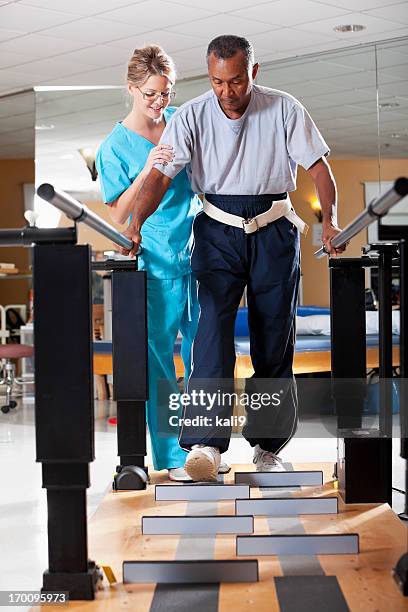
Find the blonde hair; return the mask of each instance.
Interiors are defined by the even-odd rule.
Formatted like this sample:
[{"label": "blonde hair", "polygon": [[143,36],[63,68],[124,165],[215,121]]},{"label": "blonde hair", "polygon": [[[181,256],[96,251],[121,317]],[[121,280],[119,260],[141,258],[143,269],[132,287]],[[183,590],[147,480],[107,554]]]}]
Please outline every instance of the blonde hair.
[{"label": "blonde hair", "polygon": [[164,50],[159,45],[148,45],[142,48],[135,49],[128,65],[127,78],[128,83],[135,86],[139,86],[146,82],[149,77],[154,75],[166,76],[173,85],[177,77],[174,63],[170,56],[166,54]]}]

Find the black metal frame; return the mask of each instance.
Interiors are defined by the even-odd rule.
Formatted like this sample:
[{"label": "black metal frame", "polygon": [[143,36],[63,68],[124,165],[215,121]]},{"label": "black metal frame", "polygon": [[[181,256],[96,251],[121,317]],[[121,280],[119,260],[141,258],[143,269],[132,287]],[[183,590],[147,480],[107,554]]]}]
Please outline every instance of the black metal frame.
[{"label": "black metal frame", "polygon": [[[365,249],[365,253],[375,252],[376,256],[357,258],[330,258],[331,326],[332,365],[333,392],[338,422],[338,457],[336,468],[340,493],[346,503],[392,503],[392,319],[391,288],[393,263],[398,251],[398,243],[376,243]],[[366,335],[364,291],[365,287],[365,267],[379,266],[379,353],[380,399],[379,429],[376,436],[361,437],[362,413],[366,390]],[[361,430],[356,435],[354,430]]]},{"label": "black metal frame", "polygon": [[[36,424],[36,460],[42,464],[42,485],[47,491],[49,568],[44,572],[42,591],[68,592],[70,599],[92,600],[101,574],[94,561],[88,560],[86,490],[90,486],[89,465],[94,459],[94,409],[91,288],[91,246],[76,244],[77,232],[75,227],[59,229],[24,228],[16,230],[0,230],[0,246],[33,246],[33,278],[35,321],[34,330]],[[146,446],[145,402],[147,398],[147,332],[146,309],[146,272],[137,271],[137,261],[109,263],[114,278],[113,301],[115,306],[114,341],[115,390],[118,403],[118,449],[121,459],[120,474],[125,485],[117,488],[145,489],[147,478],[144,463]]]}]

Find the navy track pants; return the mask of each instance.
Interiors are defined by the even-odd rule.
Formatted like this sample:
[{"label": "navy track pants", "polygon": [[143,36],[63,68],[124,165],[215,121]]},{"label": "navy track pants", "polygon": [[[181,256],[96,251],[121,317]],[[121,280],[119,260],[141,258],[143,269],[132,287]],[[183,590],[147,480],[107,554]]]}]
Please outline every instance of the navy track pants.
[{"label": "navy track pants", "polygon": [[[234,328],[237,311],[245,287],[247,287],[248,319],[250,334],[250,351],[254,372],[254,376],[246,381],[246,395],[259,399],[259,394],[266,394],[265,398],[274,396],[275,402],[259,406],[259,402],[252,402],[256,409],[249,405],[243,434],[252,446],[259,444],[262,449],[277,453],[292,437],[297,425],[297,397],[292,368],[295,338],[295,318],[300,272],[299,234],[297,228],[285,218],[281,218],[252,234],[245,234],[243,230],[214,220],[202,212],[194,220],[194,246],[191,263],[198,282],[198,295],[200,310],[197,334],[193,343],[192,370],[188,386],[188,394],[201,391],[220,399],[219,391],[225,393],[234,391],[234,371],[235,363]],[[225,423],[231,419],[233,404],[217,400],[211,405],[202,402],[185,406],[179,440],[181,447],[188,450],[194,443],[218,447],[222,453],[227,450],[232,428]],[[269,209],[272,200],[283,196],[217,196],[207,195],[207,199],[221,209],[246,218],[250,218]],[[197,417],[202,417],[199,426]]]}]

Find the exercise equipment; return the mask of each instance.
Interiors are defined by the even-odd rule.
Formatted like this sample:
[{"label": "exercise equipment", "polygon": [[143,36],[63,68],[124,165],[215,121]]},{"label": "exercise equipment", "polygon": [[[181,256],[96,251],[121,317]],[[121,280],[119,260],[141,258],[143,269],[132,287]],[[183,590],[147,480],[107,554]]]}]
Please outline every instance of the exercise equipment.
[{"label": "exercise equipment", "polygon": [[224,516],[220,515],[208,516],[164,516],[146,516],[142,517],[142,535],[159,535],[192,534],[197,535],[220,534],[252,534],[254,531],[254,516],[234,516],[228,515]]},{"label": "exercise equipment", "polygon": [[[147,335],[146,272],[137,271],[137,259],[133,261],[118,261],[110,259],[103,262],[92,262],[92,269],[112,272],[112,316],[113,354],[114,398],[117,402],[117,440],[120,463],[116,468],[113,483],[113,490],[139,490],[145,488],[148,480],[148,471],[144,463],[146,447],[145,403],[148,398],[147,371]],[[64,192],[56,190],[52,185],[45,183],[39,186],[37,193],[40,197],[53,205],[76,223],[84,223],[116,244],[130,250],[133,245],[132,241],[121,234],[87,207]]]},{"label": "exercise equipment", "polygon": [[273,499],[264,498],[256,499],[237,499],[235,503],[235,515],[266,516],[294,516],[308,514],[338,514],[338,497],[285,497],[280,497]]},{"label": "exercise equipment", "polygon": [[[71,599],[92,599],[102,574],[95,563],[88,558],[86,502],[86,490],[89,486],[89,464],[94,458],[94,426],[91,303],[91,251],[89,245],[77,245],[77,222],[84,222],[124,248],[131,248],[133,243],[68,195],[56,191],[49,185],[42,185],[37,193],[65,212],[75,223],[74,227],[53,229],[30,227],[0,230],[0,246],[33,246],[33,282],[35,293],[35,324],[34,329],[36,400],[35,422],[36,430],[36,460],[42,463],[42,483],[47,492],[49,568],[43,575],[43,591],[67,591]],[[126,310],[123,300],[136,299],[132,312],[132,325],[129,317],[117,316],[116,351],[118,405],[124,407],[117,433],[121,463],[118,480],[124,479],[125,488],[145,488],[147,479],[143,464],[145,449],[145,402],[147,398],[146,356],[147,352],[145,273],[137,271],[137,262],[126,262],[115,270],[117,290],[113,292],[119,310]],[[133,325],[136,311],[138,325]],[[136,441],[136,448],[128,445]],[[128,326],[123,330],[124,320]]]},{"label": "exercise equipment", "polygon": [[[331,241],[331,245],[335,248],[340,248],[372,223],[383,216],[396,204],[404,197],[408,194],[408,178],[400,177],[395,181],[393,186],[384,194],[378,198],[370,202],[365,210],[361,213],[336,236]],[[328,253],[323,246],[313,254],[319,259]]]},{"label": "exercise equipment", "polygon": [[[47,492],[49,512],[50,567],[44,576],[44,590],[69,590],[71,598],[92,599],[99,576],[98,570],[87,554],[85,491],[89,484],[89,463],[94,457],[90,317],[90,247],[77,246],[75,228],[38,231],[34,228],[26,228],[31,231],[15,230],[14,238],[19,243],[34,244],[34,276],[36,295],[36,357],[39,379],[37,402],[37,459],[43,462],[43,482]],[[147,562],[124,561],[123,582],[220,582],[258,580],[257,561],[245,566],[234,560],[217,562],[204,560],[191,561]],[[359,550],[358,534],[283,534],[266,536],[238,535],[236,542],[238,555],[276,555],[357,554]],[[234,487],[245,487],[244,500],[229,496],[238,503],[251,503],[249,486],[285,487],[323,484],[323,475],[318,471],[268,473],[238,473]],[[231,516],[144,517],[143,527],[147,529],[153,524],[169,529],[169,522],[178,524],[178,534],[190,519],[207,525],[216,521],[253,522],[253,516],[237,515]],[[170,488],[194,491],[197,500],[202,500],[204,495],[226,495],[226,485],[190,485],[162,487],[162,494]],[[138,393],[136,401],[144,408],[143,392],[145,381],[144,375],[136,387],[127,382],[127,391],[119,393],[118,402],[134,402],[133,393]],[[258,501],[275,502],[289,514],[306,507],[309,501],[304,498],[279,499]],[[68,212],[76,223],[90,218],[86,210],[73,210],[73,199],[69,198]],[[48,187],[43,189],[43,196],[66,206],[65,195]],[[61,334],[50,334],[49,329],[56,329],[56,321],[61,319],[61,302],[64,321]],[[131,453],[121,455],[124,461],[122,468],[130,467],[128,460],[135,460]],[[136,270],[114,270],[117,275],[138,274]],[[132,422],[132,427],[141,426],[142,418]],[[134,351],[136,344],[126,344],[129,351]],[[145,472],[141,466],[133,463],[133,467]],[[332,504],[331,499],[321,499]],[[9,234],[4,240],[12,240]],[[144,422],[141,430],[145,434]]]},{"label": "exercise equipment", "polygon": [[247,484],[251,487],[281,487],[304,486],[321,486],[323,483],[323,471],[286,471],[284,472],[235,472],[235,484]]},{"label": "exercise equipment", "polygon": [[316,555],[323,554],[327,555],[332,554],[358,554],[359,550],[359,538],[358,534],[332,534],[328,535],[304,534],[300,535],[290,534],[281,534],[277,535],[267,535],[237,536],[236,543],[236,552],[237,556],[251,555],[252,556],[275,555]]},{"label": "exercise equipment", "polygon": [[[408,345],[407,316],[408,274],[406,241],[402,239],[398,242],[378,242],[363,248],[363,258],[334,258],[329,260],[331,285],[332,329],[332,371],[339,429],[339,449],[336,470],[339,480],[340,491],[346,502],[392,502],[392,349],[391,290],[393,265],[400,267],[400,408],[401,448],[400,455],[406,462],[405,483],[405,511],[400,515],[403,520],[408,520],[408,456],[407,361]],[[377,435],[363,439],[365,433],[362,429],[362,409],[365,393],[366,364],[365,359],[365,306],[363,302],[364,282],[364,269],[374,265],[378,267],[379,280],[380,366],[380,409]],[[340,247],[375,220],[380,218],[393,206],[408,194],[408,178],[398,178],[390,190],[369,204],[368,208],[332,240],[333,247]],[[408,596],[408,552],[399,559],[394,569],[393,575],[403,594]],[[325,252],[321,249],[314,254],[319,258]],[[394,237],[398,237],[394,226]]]},{"label": "exercise equipment", "polygon": [[209,501],[232,500],[239,498],[249,498],[250,492],[249,485],[238,485],[204,484],[199,483],[195,484],[175,485],[155,485],[155,501]]},{"label": "exercise equipment", "polygon": [[228,583],[258,582],[258,560],[200,560],[188,561],[174,560],[172,561],[123,561],[123,580],[124,584],[131,583],[194,584]]}]

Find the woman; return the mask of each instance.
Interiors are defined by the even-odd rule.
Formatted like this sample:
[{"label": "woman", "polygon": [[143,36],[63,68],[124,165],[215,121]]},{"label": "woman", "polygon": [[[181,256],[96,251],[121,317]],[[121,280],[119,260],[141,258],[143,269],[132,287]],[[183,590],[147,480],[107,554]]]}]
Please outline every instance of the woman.
[{"label": "woman", "polygon": [[[196,284],[191,275],[190,258],[192,243],[192,222],[200,207],[200,201],[192,191],[186,172],[182,171],[175,179],[156,212],[144,223],[142,234],[142,252],[139,258],[139,269],[146,270],[147,274],[149,400],[147,406],[147,416],[155,470],[167,469],[170,480],[189,480],[183,468],[187,452],[179,447],[177,436],[160,435],[171,413],[169,409],[169,393],[178,393],[173,357],[174,345],[178,332],[182,334],[181,353],[187,378],[190,372],[191,345],[196,331],[198,316],[198,304],[196,294]],[[100,146],[96,160],[104,202],[109,205],[112,219],[121,224],[127,221],[137,203],[136,197],[145,177],[155,163],[165,164],[173,158],[171,147],[158,143],[166,124],[175,110],[167,105],[174,96],[175,69],[171,58],[158,46],[152,45],[135,50],[128,66],[127,80],[129,93],[133,99],[132,109],[122,122],[117,123],[110,134]]]}]

